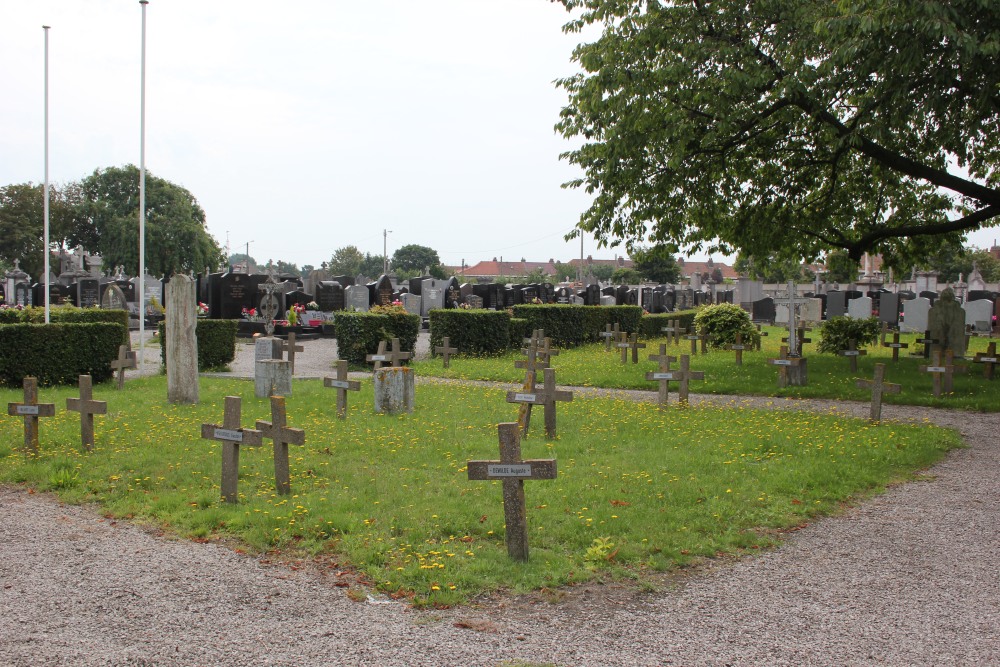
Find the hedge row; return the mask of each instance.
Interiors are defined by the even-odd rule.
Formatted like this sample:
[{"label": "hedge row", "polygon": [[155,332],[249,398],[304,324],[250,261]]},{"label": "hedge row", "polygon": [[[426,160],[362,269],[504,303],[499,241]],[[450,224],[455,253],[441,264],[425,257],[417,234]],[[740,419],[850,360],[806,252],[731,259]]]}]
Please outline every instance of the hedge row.
[{"label": "hedge row", "polygon": [[14,324],[0,326],[0,349],[7,352],[0,356],[0,384],[12,387],[21,387],[26,376],[36,377],[41,386],[77,384],[79,375],[90,374],[95,383],[106,381],[112,376],[111,361],[117,358],[119,347],[128,334],[128,328],[121,323],[96,322],[90,323]]},{"label": "hedge row", "polygon": [[[78,308],[74,306],[57,306],[50,308],[50,323],[95,323],[99,322],[118,323],[126,327],[129,323],[127,311],[96,308]],[[8,324],[29,323],[40,324],[44,323],[44,307],[28,307],[23,309],[13,308],[0,308],[0,324]]]},{"label": "hedge row", "polygon": [[669,313],[645,315],[642,319],[639,333],[641,338],[656,338],[665,336],[662,330],[673,320],[679,320],[680,326],[691,332],[694,325],[694,321],[699,309],[686,310]]},{"label": "hedge row", "polygon": [[525,319],[528,323],[527,330],[543,329],[547,337],[551,337],[554,345],[560,347],[571,347],[598,341],[600,332],[604,331],[607,324],[619,324],[620,329],[631,333],[640,331],[640,323],[643,318],[643,309],[637,306],[591,306],[569,305],[525,305],[513,306],[513,317]]},{"label": "hedge row", "polygon": [[333,326],[338,348],[338,357],[356,365],[364,365],[366,361],[365,356],[376,352],[380,341],[398,338],[402,350],[413,352],[421,323],[421,317],[404,312],[386,313],[354,312],[338,312],[334,317]]},{"label": "hedge row", "polygon": [[449,309],[434,309],[429,312],[431,351],[443,344],[443,338],[448,336],[450,345],[457,348],[464,355],[488,356],[500,355],[509,349],[516,337],[518,345],[526,322],[513,320],[506,311]]},{"label": "hedge row", "polygon": [[[222,368],[234,361],[236,352],[236,336],[239,320],[222,320],[198,319],[196,326],[198,365],[199,371]],[[165,322],[160,322],[158,326],[162,363],[166,366],[166,339]]]}]

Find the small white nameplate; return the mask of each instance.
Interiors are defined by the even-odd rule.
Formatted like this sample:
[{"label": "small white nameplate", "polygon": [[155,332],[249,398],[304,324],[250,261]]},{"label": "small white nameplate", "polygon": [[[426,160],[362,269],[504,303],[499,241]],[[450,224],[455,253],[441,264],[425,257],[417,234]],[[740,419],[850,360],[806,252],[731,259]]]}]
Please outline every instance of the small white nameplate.
[{"label": "small white nameplate", "polygon": [[536,394],[515,393],[514,400],[516,402],[534,402],[536,399]]},{"label": "small white nameplate", "polygon": [[746,347],[742,345],[734,345],[729,348],[732,350],[742,350],[746,349]]},{"label": "small white nameplate", "polygon": [[935,373],[943,373],[947,372],[947,368],[945,367],[927,367],[926,372]]},{"label": "small white nameplate", "polygon": [[369,361],[387,361],[388,357],[385,355],[370,355],[369,357]]},{"label": "small white nameplate", "polygon": [[858,356],[860,355],[860,351],[852,351],[848,350],[850,351],[843,351],[840,353],[844,356]]},{"label": "small white nameplate", "polygon": [[981,363],[997,363],[997,358],[995,357],[983,357],[978,360]]},{"label": "small white nameplate", "polygon": [[900,343],[891,343],[887,344],[887,347],[892,348],[903,348],[907,345],[906,344]]},{"label": "small white nameplate", "polygon": [[653,380],[671,380],[675,379],[674,373],[667,372],[663,373],[658,373],[654,372],[652,375]]},{"label": "small white nameplate", "polygon": [[602,337],[609,338],[614,336],[615,334],[612,332],[603,332],[599,335]]},{"label": "small white nameplate", "polygon": [[793,365],[791,360],[776,359],[777,360],[772,360],[773,365],[785,366],[789,366]]},{"label": "small white nameplate", "polygon": [[617,346],[619,348],[627,348],[631,345],[628,343],[618,343]]},{"label": "small white nameplate", "polygon": [[235,442],[242,442],[243,438],[243,434],[240,430],[222,429],[217,429],[214,430],[214,439]]},{"label": "small white nameplate", "polygon": [[36,405],[17,405],[16,408],[16,413],[19,415],[39,415],[39,407]]},{"label": "small white nameplate", "polygon": [[531,464],[487,464],[487,474],[491,477],[531,477]]},{"label": "small white nameplate", "polygon": [[334,388],[341,388],[346,389],[350,388],[350,384],[348,381],[338,380],[328,380],[329,387]]}]

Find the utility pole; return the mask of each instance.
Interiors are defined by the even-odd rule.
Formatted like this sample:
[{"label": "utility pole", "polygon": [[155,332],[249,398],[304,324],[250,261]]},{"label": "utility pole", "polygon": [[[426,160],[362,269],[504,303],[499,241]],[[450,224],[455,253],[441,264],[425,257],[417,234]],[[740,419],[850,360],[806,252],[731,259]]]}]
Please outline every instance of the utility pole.
[{"label": "utility pole", "polygon": [[387,234],[392,232],[392,230],[383,229],[383,234],[384,241],[383,250],[383,274],[388,274],[387,242]]}]

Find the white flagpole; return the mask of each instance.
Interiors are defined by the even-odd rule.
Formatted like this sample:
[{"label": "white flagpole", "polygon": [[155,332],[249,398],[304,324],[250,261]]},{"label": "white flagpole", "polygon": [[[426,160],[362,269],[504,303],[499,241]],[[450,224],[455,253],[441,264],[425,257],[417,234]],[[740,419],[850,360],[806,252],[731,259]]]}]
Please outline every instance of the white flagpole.
[{"label": "white flagpole", "polygon": [[49,250],[50,244],[50,203],[49,180],[49,60],[48,56],[49,48],[49,32],[50,26],[43,25],[45,40],[44,79],[44,201],[43,241],[44,275],[43,281],[44,289],[44,320],[47,325],[50,321],[50,254]]},{"label": "white flagpole", "polygon": [[146,31],[146,6],[149,0],[139,0],[142,7],[141,73],[140,114],[140,169],[139,202],[139,291],[138,299],[139,309],[139,327],[140,335],[137,355],[140,375],[144,369],[144,342],[146,309],[145,308],[145,286],[144,282],[145,274],[145,79]]}]

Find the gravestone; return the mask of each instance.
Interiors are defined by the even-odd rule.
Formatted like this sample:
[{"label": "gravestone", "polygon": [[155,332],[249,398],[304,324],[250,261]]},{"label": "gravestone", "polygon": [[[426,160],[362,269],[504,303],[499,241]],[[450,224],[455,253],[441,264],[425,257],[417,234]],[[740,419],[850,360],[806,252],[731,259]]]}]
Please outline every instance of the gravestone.
[{"label": "gravestone", "polygon": [[865,295],[849,300],[847,316],[853,319],[866,319],[872,316],[872,298]]},{"label": "gravestone", "polygon": [[966,349],[966,342],[965,327],[966,317],[965,312],[955,299],[954,294],[950,288],[946,288],[940,295],[936,303],[931,307],[928,317],[928,327],[931,338],[938,341],[935,347],[942,350],[950,350],[957,357],[964,357]]},{"label": "gravestone", "polygon": [[855,384],[859,388],[871,388],[872,391],[870,413],[870,420],[876,423],[880,422],[881,418],[882,398],[883,393],[901,393],[901,385],[884,382],[885,368],[885,364],[877,363],[875,365],[873,381],[858,379]]},{"label": "gravestone", "polygon": [[223,319],[240,319],[244,309],[256,308],[258,300],[256,290],[251,291],[253,286],[248,275],[229,272],[219,278],[219,316]]},{"label": "gravestone", "polygon": [[507,395],[507,402],[537,405],[543,405],[544,424],[547,438],[556,438],[556,402],[571,402],[574,394],[570,391],[557,390],[555,380],[555,370],[546,367],[543,371],[543,384],[541,388],[536,386],[533,393],[527,393],[515,391],[509,391]]},{"label": "gravestone", "polygon": [[373,285],[370,302],[372,305],[385,306],[392,305],[394,289],[391,280],[387,275],[383,274]]},{"label": "gravestone", "polygon": [[767,363],[777,367],[778,371],[778,388],[785,388],[789,386],[806,386],[808,381],[807,368],[807,359],[803,357],[790,357],[787,346],[780,347],[780,354],[778,358],[768,359]]},{"label": "gravestone", "polygon": [[762,323],[773,324],[776,319],[776,310],[774,300],[770,297],[766,297],[752,303],[751,312],[752,321]]},{"label": "gravestone", "polygon": [[445,299],[445,281],[437,279],[432,278],[421,281],[421,317],[429,317],[430,310],[444,307]]},{"label": "gravestone", "polygon": [[901,299],[899,294],[889,293],[883,293],[880,297],[880,301],[878,313],[879,321],[893,327],[898,326],[901,303]]},{"label": "gravestone", "polygon": [[444,289],[445,294],[444,299],[444,306],[447,308],[458,308],[462,301],[461,287],[457,278],[453,276],[446,281]]},{"label": "gravestone", "polygon": [[67,398],[67,410],[80,413],[81,423],[81,439],[82,445],[86,451],[91,452],[95,443],[94,430],[94,414],[107,414],[107,402],[93,400],[92,387],[92,379],[90,375],[80,375],[78,382],[80,396]]},{"label": "gravestone", "polygon": [[994,378],[994,368],[997,364],[998,360],[995,342],[990,342],[986,351],[977,353],[973,359],[974,363],[980,363],[984,364],[984,371],[983,375],[984,379],[992,381]]},{"label": "gravestone", "polygon": [[921,372],[927,372],[933,374],[933,396],[939,399],[943,393],[953,393],[953,373],[967,371],[967,367],[954,365],[954,355],[950,349],[945,349],[944,355],[940,348],[933,351],[933,365],[922,365],[918,367]]},{"label": "gravestone", "polygon": [[408,292],[400,295],[403,306],[407,313],[418,316],[422,315],[421,314],[422,297]]},{"label": "gravestone", "polygon": [[352,285],[345,289],[345,295],[346,307],[358,312],[366,312],[369,310],[370,298],[370,292],[366,286]]},{"label": "gravestone", "polygon": [[126,369],[135,369],[137,366],[137,354],[129,350],[129,346],[123,344],[119,346],[119,351],[117,359],[112,361],[110,365],[113,370],[118,372],[117,381],[117,389],[120,390],[124,389],[125,373]]},{"label": "gravestone", "polygon": [[222,425],[214,424],[201,424],[201,438],[220,441],[222,445],[221,492],[223,502],[230,503],[238,502],[239,449],[241,445],[258,446],[262,444],[262,433],[253,429],[242,429],[241,424],[241,398],[234,396],[226,396],[224,407],[224,419]]},{"label": "gravestone", "polygon": [[799,316],[798,318],[800,323],[818,323],[822,321],[822,313],[823,303],[821,298],[805,298],[799,307]]},{"label": "gravestone", "polygon": [[837,290],[832,290],[827,293],[826,310],[827,319],[838,317],[846,316],[847,312],[847,304],[846,295],[843,291]]},{"label": "gravestone", "polygon": [[903,302],[903,318],[899,325],[902,332],[915,332],[923,334],[929,327],[929,313],[931,306],[931,301],[923,297],[919,297]]},{"label": "gravestone", "polygon": [[113,283],[108,283],[105,288],[102,296],[101,305],[101,309],[118,310],[127,310],[128,306],[125,294],[117,284]]},{"label": "gravestone", "polygon": [[471,309],[480,309],[484,308],[484,301],[482,297],[474,294],[471,294],[465,297],[465,302],[469,307]]},{"label": "gravestone", "polygon": [[[982,299],[966,302],[962,307],[965,312],[965,322],[966,326],[972,326],[977,332],[984,333],[988,333],[992,328],[992,318],[994,310],[994,304],[991,300]],[[986,323],[985,327],[982,323]]]},{"label": "gravestone", "polygon": [[932,306],[936,301],[939,295],[934,291],[924,290],[919,292],[919,297],[925,298],[929,300]]},{"label": "gravestone", "polygon": [[165,329],[166,365],[168,389],[168,402],[172,404],[197,404],[199,400],[198,359],[196,330],[197,322],[197,305],[194,280],[185,275],[176,273],[167,285],[167,296]]},{"label": "gravestone", "polygon": [[324,377],[323,380],[325,388],[333,388],[337,390],[337,416],[341,419],[346,419],[347,407],[347,391],[360,391],[360,382],[356,381],[352,381],[348,379],[348,362],[345,360],[339,360],[336,364],[336,369],[337,373],[335,377]]},{"label": "gravestone", "polygon": [[338,281],[320,281],[316,286],[316,301],[320,311],[328,313],[343,310],[346,304],[345,299],[344,289]]},{"label": "gravestone", "polygon": [[414,391],[414,373],[411,368],[394,365],[389,367],[375,370],[374,375],[374,406],[377,413],[389,414],[412,413],[414,409],[415,396]]},{"label": "gravestone", "polygon": [[33,377],[26,377],[23,381],[23,402],[8,402],[8,416],[21,416],[24,420],[24,451],[29,454],[37,454],[39,449],[39,417],[50,417],[55,415],[55,405],[51,403],[45,404],[38,404],[37,379]]},{"label": "gravestone", "polygon": [[271,439],[273,443],[273,458],[275,470],[275,487],[278,495],[287,495],[291,494],[288,449],[288,444],[305,445],[305,435],[302,429],[287,427],[285,400],[283,396],[272,396],[270,400],[271,406],[272,422],[257,420],[255,426],[261,433],[262,438]]},{"label": "gravestone", "polygon": [[617,305],[616,297],[612,296],[602,296],[600,299],[600,306],[613,306]]},{"label": "gravestone", "polygon": [[83,278],[78,280],[75,286],[75,301],[79,308],[83,308],[96,307],[100,306],[100,281],[96,278]]},{"label": "gravestone", "polygon": [[292,395],[292,385],[291,380],[292,376],[290,362],[279,359],[266,359],[256,362],[255,371],[255,396],[260,399],[275,395],[284,396]]},{"label": "gravestone", "polygon": [[434,353],[443,355],[443,368],[450,368],[450,355],[458,353],[458,348],[452,347],[450,345],[450,337],[446,336],[442,338],[442,345],[434,348]]}]

